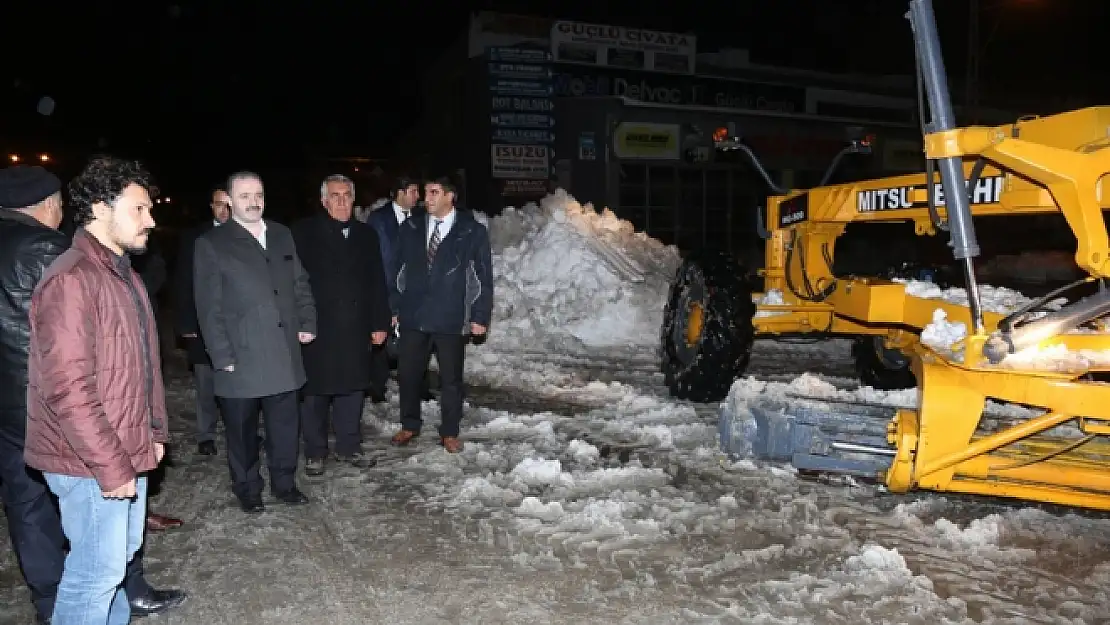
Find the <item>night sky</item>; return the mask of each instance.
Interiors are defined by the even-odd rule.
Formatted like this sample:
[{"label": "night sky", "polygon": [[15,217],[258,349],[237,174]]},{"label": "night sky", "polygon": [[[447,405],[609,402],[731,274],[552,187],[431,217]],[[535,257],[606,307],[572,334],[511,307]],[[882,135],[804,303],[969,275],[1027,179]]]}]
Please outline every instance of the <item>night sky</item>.
[{"label": "night sky", "polygon": [[[98,139],[108,138],[108,147],[204,177],[247,162],[257,167],[296,162],[311,152],[387,157],[398,136],[417,119],[421,104],[417,87],[427,65],[466,30],[469,11],[486,9],[699,34],[699,52],[725,46],[750,49],[753,62],[862,73],[911,73],[912,41],[904,14],[908,3],[897,0],[734,0],[730,2],[506,2],[341,2],[337,0],[237,1],[95,1],[87,2],[7,2],[2,15],[5,62],[0,72],[3,120],[0,135],[97,147]],[[1099,100],[1110,90],[1102,78],[1107,51],[1099,42],[1110,3],[1092,0],[982,0],[984,105],[1004,99],[1007,89],[1022,98],[1072,95]],[[952,80],[963,78],[967,41],[967,0],[935,0]],[[35,103],[44,94],[55,99],[57,108],[49,118],[34,114]]]}]

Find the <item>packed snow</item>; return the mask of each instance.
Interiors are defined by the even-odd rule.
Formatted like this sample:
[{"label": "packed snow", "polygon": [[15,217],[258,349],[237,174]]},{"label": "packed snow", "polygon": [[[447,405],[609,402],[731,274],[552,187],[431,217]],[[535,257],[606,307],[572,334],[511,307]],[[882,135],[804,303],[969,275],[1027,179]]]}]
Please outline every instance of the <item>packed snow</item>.
[{"label": "packed snow", "polygon": [[[185,528],[149,536],[145,550],[148,578],[158,586],[182,586],[192,594],[188,603],[158,619],[167,623],[409,623],[553,624],[608,623],[843,624],[1098,623],[1110,608],[1110,522],[1087,515],[928,494],[893,497],[875,487],[804,480],[789,468],[728,457],[720,451],[717,407],[672,400],[663,386],[655,350],[666,292],[678,255],[605,212],[594,212],[561,193],[487,221],[494,241],[498,305],[490,338],[468,351],[463,453],[450,456],[435,443],[438,403],[424,403],[426,433],[413,447],[397,449],[387,443],[398,421],[397,389],[391,384],[388,403],[366,406],[366,450],[379,461],[371,470],[334,466],[325,477],[300,479],[313,504],[299,509],[272,504],[259,518],[240,514],[228,490],[223,444],[218,459],[191,456],[193,392],[178,353],[171,358],[169,389],[175,458],[151,507],[186,518]],[[759,341],[749,370],[725,402],[742,408],[744,398],[796,394],[833,399],[860,398],[892,406],[915,404],[916,390],[886,394],[856,387],[846,340],[806,344]],[[0,561],[0,623],[27,622],[31,613],[14,558]],[[991,406],[1005,418],[1009,407]]]},{"label": "packed snow", "polygon": [[493,325],[498,330],[490,336],[491,346],[505,351],[512,348],[561,350],[639,346],[656,346],[664,305],[670,284],[681,261],[678,250],[636,232],[630,222],[618,218],[609,210],[596,211],[592,205],[582,205],[561,190],[536,204],[506,208],[500,216],[488,222],[492,246],[496,296]]}]

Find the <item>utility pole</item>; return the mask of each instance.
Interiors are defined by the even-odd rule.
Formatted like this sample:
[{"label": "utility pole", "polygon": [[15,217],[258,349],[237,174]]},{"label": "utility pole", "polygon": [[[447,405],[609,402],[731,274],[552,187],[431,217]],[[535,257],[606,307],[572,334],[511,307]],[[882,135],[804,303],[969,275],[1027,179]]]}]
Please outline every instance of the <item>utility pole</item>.
[{"label": "utility pole", "polygon": [[965,120],[965,125],[978,123],[979,88],[980,70],[980,0],[968,0],[969,13],[967,55],[965,86],[966,93],[965,104],[969,119]]}]

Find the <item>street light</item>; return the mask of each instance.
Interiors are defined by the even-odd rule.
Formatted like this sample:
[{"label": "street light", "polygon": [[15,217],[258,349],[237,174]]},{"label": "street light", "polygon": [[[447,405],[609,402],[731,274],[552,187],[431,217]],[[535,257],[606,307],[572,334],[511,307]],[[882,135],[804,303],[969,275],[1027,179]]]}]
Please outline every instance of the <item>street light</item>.
[{"label": "street light", "polygon": [[20,161],[20,157],[18,155],[14,154],[10,154],[8,158],[13,163],[17,163]]},{"label": "street light", "polygon": [[38,157],[40,161],[45,163],[50,161],[51,160],[48,154],[42,154]]}]

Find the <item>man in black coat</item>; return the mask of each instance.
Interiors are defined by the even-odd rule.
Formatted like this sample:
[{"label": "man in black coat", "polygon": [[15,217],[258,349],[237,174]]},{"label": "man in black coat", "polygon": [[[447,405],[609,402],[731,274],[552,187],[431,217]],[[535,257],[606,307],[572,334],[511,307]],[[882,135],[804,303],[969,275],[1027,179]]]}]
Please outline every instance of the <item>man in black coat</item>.
[{"label": "man in black coat", "polygon": [[[47,267],[70,246],[70,238],[58,230],[62,217],[61,181],[43,168],[17,166],[0,170],[0,496],[5,510],[13,548],[29,589],[39,623],[49,623],[63,569],[65,556],[65,539],[58,510],[41,474],[24,464],[23,453],[25,434],[31,295]],[[133,616],[140,616],[162,612],[181,603],[185,595],[178,590],[153,590],[144,578],[142,550],[128,564],[124,584]]]},{"label": "man in black coat", "polygon": [[317,309],[317,337],[302,347],[307,381],[302,390],[301,416],[306,475],[322,475],[329,449],[328,440],[329,415],[336,434],[335,452],[337,459],[365,467],[370,463],[361,453],[361,421],[363,401],[370,376],[372,352],[384,344],[391,322],[379,239],[373,228],[353,218],[354,183],[344,176],[332,174],[322,183],[320,193],[325,212],[297,222],[292,229],[298,252],[308,275]]},{"label": "man in black coat", "polygon": [[210,205],[212,217],[182,235],[175,270],[175,322],[178,336],[182,337],[194,376],[196,395],[195,409],[197,425],[197,454],[216,455],[217,424],[219,416],[218,407],[214,392],[214,373],[200,333],[193,291],[194,249],[197,239],[213,228],[226,222],[230,216],[230,198],[222,186],[211,190]]}]

